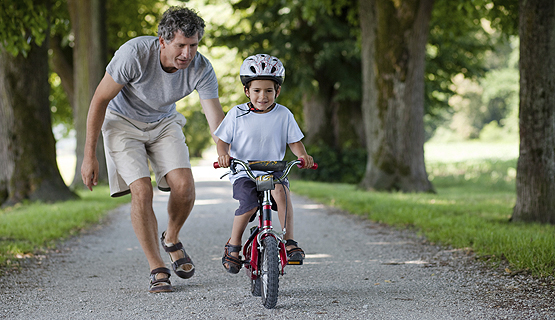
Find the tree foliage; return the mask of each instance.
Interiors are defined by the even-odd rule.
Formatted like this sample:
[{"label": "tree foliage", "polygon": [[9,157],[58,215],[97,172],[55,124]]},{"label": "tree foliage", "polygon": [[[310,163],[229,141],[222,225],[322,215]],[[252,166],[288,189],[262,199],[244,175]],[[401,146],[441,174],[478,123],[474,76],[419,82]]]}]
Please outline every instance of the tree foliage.
[{"label": "tree foliage", "polygon": [[[165,5],[163,1],[153,0],[106,0],[106,13],[107,45],[106,59],[109,61],[117,49],[125,42],[136,36],[145,35],[156,35],[158,18]],[[69,70],[72,75],[74,38],[66,0],[56,0],[53,7],[56,14],[53,20],[51,35],[53,40],[51,44],[51,61],[54,71],[60,73]],[[66,133],[73,128],[72,108],[71,103],[73,92],[72,83],[74,78],[64,77],[56,73],[50,75],[52,112],[54,125],[63,125]],[[60,67],[56,67],[55,63],[61,63]]]},{"label": "tree foliage", "polygon": [[292,110],[305,132],[304,142],[312,155],[318,158],[322,166],[327,166],[326,160],[337,159],[344,159],[343,154],[352,149],[362,149],[364,136],[360,114],[361,85],[360,76],[360,47],[358,43],[358,29],[352,27],[356,20],[356,1],[293,1],[265,0],[261,1],[243,0],[233,4],[234,13],[231,19],[221,23],[215,34],[214,45],[223,45],[238,50],[241,60],[252,54],[265,53],[276,56],[284,63],[286,70],[286,78],[278,102]]},{"label": "tree foliage", "polygon": [[160,17],[164,10],[167,6],[166,1],[154,0],[107,0],[106,9],[106,28],[108,31],[107,41],[108,45],[108,59],[110,59],[118,48],[124,43],[132,38],[145,35],[156,36],[158,23]]},{"label": "tree foliage", "polygon": [[301,102],[304,94],[324,93],[329,90],[333,92],[333,101],[356,101],[360,99],[360,51],[357,40],[349,23],[350,11],[339,3],[354,5],[356,1],[340,1],[329,7],[325,4],[332,1],[292,1],[266,0],[260,1],[242,0],[232,5],[239,21],[228,21],[220,26],[214,39],[214,45],[225,45],[231,48],[237,48],[242,59],[250,55],[264,52],[278,57],[286,66],[286,80],[283,86],[283,95],[279,98],[299,115],[302,113]]},{"label": "tree foliage", "polygon": [[21,54],[26,57],[31,49],[33,43],[40,46],[45,39],[51,23],[51,17],[48,5],[48,0],[39,1],[35,0],[10,0],[0,2],[0,40],[3,48],[14,56]]}]

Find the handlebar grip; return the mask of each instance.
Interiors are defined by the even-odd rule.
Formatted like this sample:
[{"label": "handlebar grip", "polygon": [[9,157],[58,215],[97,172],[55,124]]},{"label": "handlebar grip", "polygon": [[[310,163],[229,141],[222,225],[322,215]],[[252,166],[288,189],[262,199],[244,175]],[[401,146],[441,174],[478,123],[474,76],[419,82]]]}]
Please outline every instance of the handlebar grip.
[{"label": "handlebar grip", "polygon": [[[297,164],[298,168],[303,168],[305,165],[305,160],[302,158],[297,159],[302,162],[299,164]],[[316,163],[314,163],[312,167],[309,169],[313,169],[314,170],[318,168],[318,164]]]},{"label": "handlebar grip", "polygon": [[[213,163],[213,167],[216,169],[220,168],[219,164],[217,161]],[[231,163],[234,158],[232,157],[230,157],[230,166],[231,164]]]}]

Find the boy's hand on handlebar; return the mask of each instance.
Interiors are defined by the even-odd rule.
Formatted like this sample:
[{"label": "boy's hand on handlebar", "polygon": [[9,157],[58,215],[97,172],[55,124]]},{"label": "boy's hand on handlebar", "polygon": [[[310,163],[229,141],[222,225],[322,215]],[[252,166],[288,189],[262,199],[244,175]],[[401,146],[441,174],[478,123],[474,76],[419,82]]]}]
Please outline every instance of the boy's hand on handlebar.
[{"label": "boy's hand on handlebar", "polygon": [[230,166],[230,159],[231,159],[229,155],[227,154],[225,155],[218,156],[218,164],[220,168],[226,168]]},{"label": "boy's hand on handlebar", "polygon": [[303,165],[302,169],[306,169],[311,168],[314,166],[314,161],[312,156],[308,155],[305,155],[298,157],[304,160],[304,167]]}]

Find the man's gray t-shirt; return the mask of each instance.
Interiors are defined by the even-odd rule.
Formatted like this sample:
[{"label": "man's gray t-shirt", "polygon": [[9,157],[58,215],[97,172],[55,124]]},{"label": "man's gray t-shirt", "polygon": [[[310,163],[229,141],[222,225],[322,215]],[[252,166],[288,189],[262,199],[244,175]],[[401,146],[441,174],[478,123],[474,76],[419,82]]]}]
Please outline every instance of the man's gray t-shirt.
[{"label": "man's gray t-shirt", "polygon": [[216,76],[212,66],[208,59],[198,52],[189,66],[185,69],[181,69],[173,73],[167,73],[162,68],[160,60],[160,45],[158,37],[148,36],[141,36],[128,41],[117,50],[106,70],[118,84],[125,85],[115,98],[110,101],[108,108],[129,118],[146,123],[154,122],[176,113],[175,103],[196,89],[199,94],[200,99],[207,99],[218,98],[218,85]]}]

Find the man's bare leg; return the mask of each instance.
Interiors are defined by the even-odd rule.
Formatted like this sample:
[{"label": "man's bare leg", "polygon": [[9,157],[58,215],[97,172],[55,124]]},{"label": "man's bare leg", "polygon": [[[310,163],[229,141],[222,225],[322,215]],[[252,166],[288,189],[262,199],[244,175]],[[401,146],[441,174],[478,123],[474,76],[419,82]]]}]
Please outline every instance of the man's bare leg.
[{"label": "man's bare leg", "polygon": [[158,268],[165,267],[165,264],[161,257],[158,239],[158,233],[157,220],[153,210],[153,190],[150,178],[141,178],[130,184],[131,195],[132,199],[131,204],[131,221],[136,235],[149,263],[150,271]]},{"label": "man's bare leg", "polygon": [[[170,171],[166,176],[166,180],[171,189],[170,196],[167,208],[169,218],[167,227],[165,240],[166,242],[175,244],[179,242],[179,233],[182,227],[189,216],[194,204],[195,198],[195,190],[194,181],[191,169],[187,168],[180,168]],[[181,250],[170,253],[174,262],[179,259],[184,257],[183,252]]]}]

